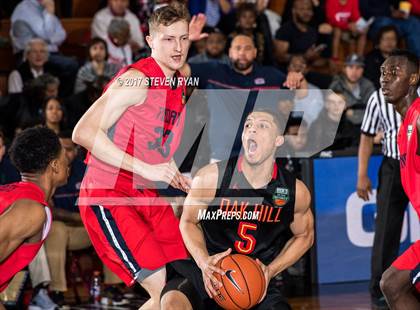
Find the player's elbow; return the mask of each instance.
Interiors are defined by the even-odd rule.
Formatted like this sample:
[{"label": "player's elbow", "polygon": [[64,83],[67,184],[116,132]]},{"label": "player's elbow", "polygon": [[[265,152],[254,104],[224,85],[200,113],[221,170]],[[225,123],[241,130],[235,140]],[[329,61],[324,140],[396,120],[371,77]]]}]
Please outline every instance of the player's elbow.
[{"label": "player's elbow", "polygon": [[90,140],[93,135],[92,134],[92,130],[82,122],[79,122],[75,127],[72,133],[72,139],[74,143],[79,145],[89,150],[90,150]]},{"label": "player's elbow", "polygon": [[308,248],[309,249],[313,246],[315,238],[314,236],[314,232],[313,228],[311,232],[310,230],[307,240]]}]

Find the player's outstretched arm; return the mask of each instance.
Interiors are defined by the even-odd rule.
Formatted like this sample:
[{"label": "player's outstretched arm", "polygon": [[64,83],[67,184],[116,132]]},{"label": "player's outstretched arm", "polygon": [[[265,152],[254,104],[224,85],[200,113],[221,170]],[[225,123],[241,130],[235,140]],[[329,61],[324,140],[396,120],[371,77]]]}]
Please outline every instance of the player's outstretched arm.
[{"label": "player's outstretched arm", "polygon": [[106,91],[88,110],[82,117],[76,125],[72,137],[74,142],[82,146],[91,152],[95,157],[108,164],[119,169],[127,170],[142,176],[147,179],[154,181],[163,181],[176,187],[180,188],[179,180],[178,176],[179,172],[168,163],[153,166],[133,157],[117,147],[109,138],[107,134],[108,130],[114,125],[128,108],[134,105],[140,105],[145,101],[147,94],[147,82],[143,73],[137,70],[130,69],[115,80]]},{"label": "player's outstretched arm", "polygon": [[313,245],[314,239],[314,221],[312,212],[310,208],[311,197],[309,191],[303,182],[299,180],[296,180],[296,190],[295,207],[294,220],[290,226],[293,236],[287,243],[279,254],[268,266],[268,270],[269,280],[279,273],[292,265]]},{"label": "player's outstretched arm", "polygon": [[224,257],[230,254],[231,249],[228,249],[224,252],[210,256],[207,250],[204,236],[199,223],[199,214],[207,209],[209,203],[211,203],[215,196],[217,186],[218,174],[217,166],[214,164],[206,166],[197,172],[197,174],[193,180],[190,191],[185,201],[183,211],[180,222],[180,229],[185,244],[190,253],[201,270],[203,275],[204,286],[210,298],[217,295],[212,283],[221,285],[218,280],[214,277],[213,273],[225,274],[222,269],[216,267],[217,262]]},{"label": "player's outstretched arm", "polygon": [[90,151],[94,156],[107,163],[115,167],[122,168],[133,172],[134,159],[121,150],[108,138],[107,133],[110,128],[116,123],[121,116],[130,106],[143,103],[147,94],[147,89],[144,83],[131,88],[123,81],[130,80],[144,79],[144,74],[136,70],[129,70],[113,82],[105,92],[88,110],[77,123],[73,132],[73,141]]},{"label": "player's outstretched arm", "polygon": [[42,231],[46,218],[45,207],[39,203],[32,200],[22,199],[17,201],[5,212],[0,217],[0,264],[18,247],[24,242],[36,242],[40,240],[42,236]]}]

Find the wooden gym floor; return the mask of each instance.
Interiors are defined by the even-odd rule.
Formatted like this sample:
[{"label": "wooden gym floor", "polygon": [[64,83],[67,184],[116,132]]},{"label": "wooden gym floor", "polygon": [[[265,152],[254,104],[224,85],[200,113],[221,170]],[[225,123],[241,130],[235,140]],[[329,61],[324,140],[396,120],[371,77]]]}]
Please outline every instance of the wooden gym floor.
[{"label": "wooden gym floor", "polygon": [[[288,299],[293,310],[374,310],[370,302],[370,297],[368,291],[368,282],[358,282],[356,283],[320,285],[311,296],[306,295],[306,296],[293,297]],[[120,310],[127,309],[137,309],[145,300],[131,300],[131,305],[127,307],[107,307],[102,309]],[[67,309],[77,310],[96,309],[93,305],[84,304],[82,305],[73,306]]]}]

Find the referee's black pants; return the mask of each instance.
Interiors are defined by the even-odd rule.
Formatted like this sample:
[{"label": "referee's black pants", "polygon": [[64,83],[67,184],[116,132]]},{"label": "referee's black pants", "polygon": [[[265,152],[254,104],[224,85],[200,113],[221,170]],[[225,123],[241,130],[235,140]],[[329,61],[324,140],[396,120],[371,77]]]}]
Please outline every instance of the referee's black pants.
[{"label": "referee's black pants", "polygon": [[402,186],[400,174],[400,166],[399,161],[388,157],[384,157],[379,170],[379,178],[377,194],[377,214],[375,222],[375,233],[371,259],[371,273],[370,292],[372,297],[378,297],[382,296],[379,284],[382,274],[392,263],[397,258],[399,249],[401,232],[405,209],[409,201]]}]

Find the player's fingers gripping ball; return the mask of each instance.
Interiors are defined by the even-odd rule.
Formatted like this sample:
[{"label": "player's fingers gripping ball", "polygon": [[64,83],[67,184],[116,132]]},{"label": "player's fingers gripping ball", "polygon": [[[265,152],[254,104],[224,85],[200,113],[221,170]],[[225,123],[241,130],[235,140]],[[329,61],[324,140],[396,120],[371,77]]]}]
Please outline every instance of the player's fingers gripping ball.
[{"label": "player's fingers gripping ball", "polygon": [[217,267],[218,267],[225,271],[224,276],[214,272],[215,277],[222,283],[223,287],[215,287],[217,294],[214,298],[217,304],[225,309],[248,309],[256,305],[262,297],[265,291],[266,283],[263,271],[255,260],[247,256],[239,254],[234,254],[225,257],[218,262]]}]

